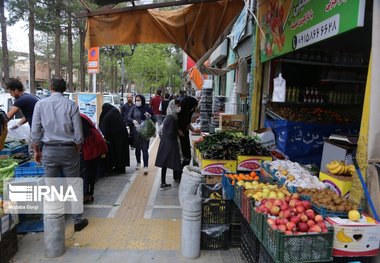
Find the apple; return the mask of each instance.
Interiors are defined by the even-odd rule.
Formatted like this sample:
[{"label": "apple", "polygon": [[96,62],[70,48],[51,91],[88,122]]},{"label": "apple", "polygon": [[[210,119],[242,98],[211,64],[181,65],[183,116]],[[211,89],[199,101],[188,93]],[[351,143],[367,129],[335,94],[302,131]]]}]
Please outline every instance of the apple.
[{"label": "apple", "polygon": [[305,212],[305,208],[302,206],[296,206],[296,212],[299,213],[304,213]]},{"label": "apple", "polygon": [[277,230],[278,228],[278,226],[276,225],[272,225],[270,226],[273,230]]},{"label": "apple", "polygon": [[287,235],[293,235],[293,232],[288,230],[284,233]]},{"label": "apple", "polygon": [[317,226],[318,225],[322,228],[327,228],[326,224],[324,223],[326,222],[317,222]]},{"label": "apple", "polygon": [[314,221],[309,219],[307,222],[307,224],[310,228],[311,227],[315,225],[315,222]]},{"label": "apple", "polygon": [[271,201],[267,201],[265,204],[265,207],[269,209],[271,209],[271,208],[273,205]]},{"label": "apple", "polygon": [[303,200],[302,203],[302,205],[306,210],[311,208],[311,203],[309,201],[305,200]]},{"label": "apple", "polygon": [[289,219],[291,216],[291,212],[289,210],[285,210],[284,212],[283,210],[283,217],[287,219]]},{"label": "apple", "polygon": [[328,229],[326,228],[322,228],[322,233],[328,233]]},{"label": "apple", "polygon": [[280,224],[282,225],[279,225],[277,226],[278,230],[282,232],[286,232],[287,230],[287,229],[286,225]]},{"label": "apple", "polygon": [[296,225],[294,223],[290,222],[289,221],[286,225],[287,229],[290,231],[296,230],[295,229]]},{"label": "apple", "polygon": [[283,203],[281,200],[277,199],[272,203],[275,205],[281,207]]},{"label": "apple", "polygon": [[290,220],[292,222],[295,224],[298,224],[300,222],[300,218],[297,216],[292,216]]},{"label": "apple", "polygon": [[293,207],[297,206],[295,205],[297,200],[293,199],[292,198],[289,202],[289,206]]},{"label": "apple", "polygon": [[300,221],[305,222],[309,221],[308,220],[308,219],[307,215],[303,214],[301,214],[300,219]]},{"label": "apple", "polygon": [[291,195],[291,199],[300,199],[300,195],[297,193],[295,193]]},{"label": "apple", "polygon": [[298,222],[297,228],[298,226],[299,231],[303,232],[307,232],[309,229],[308,225],[305,223],[301,223],[303,222],[299,223]]},{"label": "apple", "polygon": [[282,223],[283,225],[282,220],[281,218],[276,218],[275,221],[276,225],[281,225]]},{"label": "apple", "polygon": [[278,206],[274,205],[273,205],[270,210],[270,214],[276,216],[278,216],[280,211],[280,208]]},{"label": "apple", "polygon": [[283,202],[283,203],[280,207],[281,210],[284,211],[288,209],[289,207],[287,203]]},{"label": "apple", "polygon": [[295,205],[295,207],[300,206],[302,206],[302,201],[298,200],[296,200]]},{"label": "apple", "polygon": [[267,221],[269,225],[273,225],[276,224],[275,221],[276,220],[272,218],[268,218]]},{"label": "apple", "polygon": [[309,228],[308,232],[313,232],[320,233],[322,230],[320,226],[319,225],[315,225],[313,226],[310,228]]},{"label": "apple", "polygon": [[316,215],[314,220],[317,222],[323,222],[324,219],[323,219],[322,215]]},{"label": "apple", "polygon": [[288,202],[292,199],[291,198],[290,196],[286,196],[285,199],[286,203],[290,203]]},{"label": "apple", "polygon": [[308,216],[309,219],[314,220],[315,218],[315,214],[313,210],[309,209],[304,213]]}]

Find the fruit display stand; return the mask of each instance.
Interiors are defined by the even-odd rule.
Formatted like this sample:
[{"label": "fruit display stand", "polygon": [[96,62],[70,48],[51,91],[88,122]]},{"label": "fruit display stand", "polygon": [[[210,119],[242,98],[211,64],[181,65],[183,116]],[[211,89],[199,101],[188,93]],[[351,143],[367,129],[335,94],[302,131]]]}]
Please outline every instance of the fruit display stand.
[{"label": "fruit display stand", "polygon": [[352,177],[350,176],[337,175],[332,173],[328,171],[321,171],[319,174],[320,181],[324,183],[336,192],[338,195],[343,196],[348,196],[352,187],[353,181]]},{"label": "fruit display stand", "polygon": [[271,161],[273,157],[269,156],[254,156],[238,155],[237,158],[237,171],[260,171],[262,161]]}]

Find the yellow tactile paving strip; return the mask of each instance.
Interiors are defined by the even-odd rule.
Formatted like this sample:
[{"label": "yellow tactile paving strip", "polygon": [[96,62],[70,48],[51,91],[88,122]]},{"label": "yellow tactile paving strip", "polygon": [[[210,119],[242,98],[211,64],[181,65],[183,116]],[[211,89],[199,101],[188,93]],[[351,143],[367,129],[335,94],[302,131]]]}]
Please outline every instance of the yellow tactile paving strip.
[{"label": "yellow tactile paving strip", "polygon": [[[129,221],[119,218],[91,218],[90,223],[83,231],[76,233],[72,239],[66,241],[66,245],[72,247],[79,247],[95,249],[138,249],[145,250],[149,249],[154,250],[176,250],[180,249],[180,243],[181,243],[179,231],[180,227],[180,221],[164,220],[156,219],[152,220],[144,219]],[[66,237],[70,236],[70,233],[66,233]],[[67,229],[72,229],[72,225]]]},{"label": "yellow tactile paving strip", "polygon": [[143,175],[142,168],[139,172],[121,204],[115,218],[89,218],[89,224],[84,230],[76,233],[71,237],[73,225],[68,226],[66,230],[66,237],[70,237],[65,244],[70,247],[79,247],[97,249],[142,249],[165,250],[179,250],[181,241],[180,236],[181,222],[177,220],[178,221],[159,219],[144,219],[143,217],[157,172],[157,167],[154,166],[159,142],[157,139],[150,152],[149,171],[147,176]]}]

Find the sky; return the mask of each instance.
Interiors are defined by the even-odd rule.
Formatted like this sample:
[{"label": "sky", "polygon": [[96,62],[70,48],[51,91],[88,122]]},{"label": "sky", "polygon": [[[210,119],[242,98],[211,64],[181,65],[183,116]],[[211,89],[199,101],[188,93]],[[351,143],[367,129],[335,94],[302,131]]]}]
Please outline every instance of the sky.
[{"label": "sky", "polygon": [[16,25],[9,27],[8,25],[7,29],[8,49],[14,51],[16,51],[29,52],[28,37],[28,29],[25,22],[21,21],[20,21],[15,24]]}]

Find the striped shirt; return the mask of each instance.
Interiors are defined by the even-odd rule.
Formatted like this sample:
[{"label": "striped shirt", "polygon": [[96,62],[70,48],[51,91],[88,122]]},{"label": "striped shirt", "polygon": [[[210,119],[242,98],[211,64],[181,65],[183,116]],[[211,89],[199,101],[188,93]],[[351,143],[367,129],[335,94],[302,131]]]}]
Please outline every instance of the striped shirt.
[{"label": "striped shirt", "polygon": [[33,120],[31,132],[31,137],[34,144],[41,145],[41,142],[48,143],[62,143],[73,142],[80,145],[83,141],[83,137],[82,124],[78,106],[72,101],[64,97],[62,93],[58,92],[53,92],[51,96],[43,99],[36,103],[33,115]]}]

